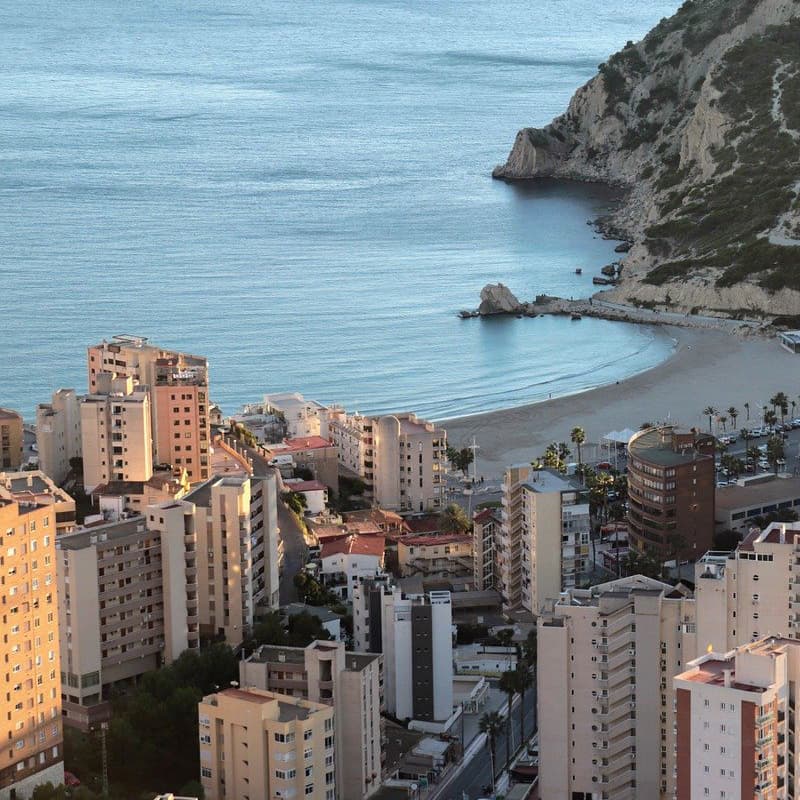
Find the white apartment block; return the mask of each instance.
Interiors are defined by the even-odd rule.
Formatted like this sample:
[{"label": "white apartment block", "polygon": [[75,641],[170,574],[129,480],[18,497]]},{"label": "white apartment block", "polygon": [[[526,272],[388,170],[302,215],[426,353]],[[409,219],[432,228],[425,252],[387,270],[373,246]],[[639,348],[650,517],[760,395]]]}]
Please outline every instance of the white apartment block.
[{"label": "white apartment block", "polygon": [[675,746],[675,718],[671,680],[696,655],[695,605],[688,593],[644,576],[632,576],[583,590],[567,590],[539,616],[537,677],[540,761],[539,796],[544,800],[579,798],[583,800],[667,800],[674,796]]},{"label": "white apartment block", "polygon": [[248,658],[240,662],[240,685],[278,692],[333,706],[335,714],[337,787],[339,800],[363,800],[379,787],[381,780],[381,656],[377,654],[346,652],[343,643],[316,640],[304,648],[269,646],[261,646]]},{"label": "white apartment block", "polygon": [[800,733],[796,712],[800,682],[800,642],[778,637],[766,637],[723,653],[710,652],[692,661],[674,679],[677,733],[676,758],[677,784],[675,797],[679,800],[702,800],[709,798],[728,800],[784,800],[797,797],[800,792],[800,775],[797,750]]},{"label": "white apartment block", "polygon": [[324,436],[321,432],[321,417],[326,410],[326,407],[313,400],[306,400],[303,395],[295,392],[285,392],[264,395],[263,406],[264,412],[268,414],[277,414],[281,416],[286,426],[285,437],[292,438],[299,438],[317,436]]},{"label": "white apartment block", "polygon": [[39,464],[39,468],[57,484],[63,483],[70,471],[70,459],[82,456],[82,447],[80,417],[80,400],[73,389],[62,389],[54,393],[50,404],[38,404],[36,412],[36,436]]},{"label": "white apartment block", "polygon": [[504,474],[500,530],[496,542],[496,586],[503,596],[507,608],[521,607],[537,615],[545,601],[557,597],[561,591],[575,586],[577,577],[589,568],[590,528],[588,495],[575,480],[568,479],[550,470],[536,470],[527,465],[508,468]]}]

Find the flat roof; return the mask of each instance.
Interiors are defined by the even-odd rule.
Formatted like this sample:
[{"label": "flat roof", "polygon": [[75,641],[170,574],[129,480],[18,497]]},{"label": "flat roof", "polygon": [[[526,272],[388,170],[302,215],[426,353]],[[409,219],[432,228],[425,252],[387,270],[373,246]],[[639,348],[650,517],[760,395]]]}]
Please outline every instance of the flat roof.
[{"label": "flat roof", "polygon": [[[712,455],[698,452],[695,446],[676,451],[673,447],[673,436],[681,436],[691,432],[671,429],[666,433],[663,428],[651,428],[640,432],[631,440],[628,446],[630,451],[633,455],[661,466],[675,466],[701,459],[710,459]],[[701,440],[710,438],[708,434],[698,433],[695,438],[695,443]]]},{"label": "flat roof", "polygon": [[281,607],[281,611],[288,616],[292,616],[307,613],[317,618],[322,622],[329,622],[341,619],[341,616],[335,613],[326,607],[318,606],[313,606],[302,603],[292,603]]},{"label": "flat roof", "polygon": [[11,409],[0,407],[0,419],[22,419],[21,414]]},{"label": "flat roof", "polygon": [[578,479],[571,479],[552,470],[549,469],[531,470],[531,477],[522,484],[535,492],[543,493],[573,491],[580,491],[582,488]]},{"label": "flat roof", "polygon": [[[57,548],[69,550],[77,550],[98,544],[102,544],[138,533],[146,532],[145,518],[142,514],[125,520],[105,524],[90,528],[59,535],[56,541]],[[102,540],[103,535],[107,538]]]},{"label": "flat roof", "polygon": [[737,485],[730,485],[716,490],[715,497],[716,510],[730,512],[746,507],[784,500],[792,500],[800,498],[800,477],[791,477],[789,478],[776,478],[758,483],[750,483],[744,486]]}]

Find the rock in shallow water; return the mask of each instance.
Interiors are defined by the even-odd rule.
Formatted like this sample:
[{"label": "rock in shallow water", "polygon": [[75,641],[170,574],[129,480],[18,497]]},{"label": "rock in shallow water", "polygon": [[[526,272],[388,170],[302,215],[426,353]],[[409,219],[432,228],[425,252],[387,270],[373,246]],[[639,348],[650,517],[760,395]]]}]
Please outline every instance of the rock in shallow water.
[{"label": "rock in shallow water", "polygon": [[519,313],[522,309],[522,305],[510,289],[501,283],[496,284],[488,284],[481,291],[481,301],[477,311],[481,315],[506,314],[514,314]]}]

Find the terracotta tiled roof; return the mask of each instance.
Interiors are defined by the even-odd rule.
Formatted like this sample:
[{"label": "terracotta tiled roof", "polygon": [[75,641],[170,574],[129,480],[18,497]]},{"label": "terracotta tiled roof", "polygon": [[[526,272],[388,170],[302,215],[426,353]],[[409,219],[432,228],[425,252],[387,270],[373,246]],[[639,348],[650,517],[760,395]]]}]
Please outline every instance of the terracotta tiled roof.
[{"label": "terracotta tiled roof", "polygon": [[352,535],[345,538],[327,542],[322,546],[321,555],[322,560],[328,557],[341,554],[383,556],[385,547],[385,539],[381,536],[365,536]]}]

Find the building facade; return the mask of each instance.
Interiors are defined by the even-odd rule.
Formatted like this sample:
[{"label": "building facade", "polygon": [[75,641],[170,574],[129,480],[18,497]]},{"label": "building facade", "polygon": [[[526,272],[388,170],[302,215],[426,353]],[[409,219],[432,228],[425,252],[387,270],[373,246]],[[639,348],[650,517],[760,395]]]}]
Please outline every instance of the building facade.
[{"label": "building facade", "polygon": [[38,404],[36,412],[36,438],[39,462],[39,468],[58,484],[63,483],[71,471],[70,459],[82,457],[82,445],[80,415],[80,400],[73,389],[61,389],[55,391],[50,404]]},{"label": "building facade", "polygon": [[308,800],[336,800],[334,710],[329,705],[253,688],[231,688],[203,698],[198,707],[199,720],[201,780],[206,800],[261,800],[265,798],[304,798]]},{"label": "building facade", "polygon": [[664,560],[677,558],[695,560],[711,548],[715,525],[715,440],[713,436],[695,431],[681,432],[670,425],[642,430],[632,437],[628,445],[628,536],[630,546],[641,553],[649,550]]},{"label": "building facade", "polygon": [[675,724],[671,680],[696,655],[694,602],[686,593],[648,577],[634,576],[583,590],[568,590],[539,617],[537,678],[539,723],[539,795],[542,799],[581,798],[596,800],[670,799],[674,795]]},{"label": "building facade", "polygon": [[476,590],[488,590],[496,588],[499,582],[496,545],[496,540],[499,534],[501,522],[499,510],[489,508],[485,508],[473,515],[473,547],[473,574]]},{"label": "building facade", "polygon": [[472,573],[473,561],[473,539],[469,534],[440,534],[431,536],[421,535],[409,535],[398,539],[397,546],[399,568],[402,576],[421,575],[427,576],[438,575],[446,577],[468,576]]},{"label": "building facade", "polygon": [[0,703],[5,746],[0,761],[0,799],[30,798],[36,786],[48,782],[58,785],[64,781],[59,636],[55,548],[56,534],[55,511],[53,506],[19,502],[10,498],[6,490],[0,487],[0,547],[3,577],[0,586],[3,611],[3,634],[0,646],[5,667],[0,676],[2,687]]},{"label": "building facade", "polygon": [[339,800],[361,800],[374,792],[380,785],[382,769],[381,752],[381,655],[346,652],[343,643],[316,641],[303,648],[263,646],[240,664],[240,685],[275,691],[333,706],[335,714],[337,790]]},{"label": "building facade", "polygon": [[23,420],[20,414],[10,409],[0,408],[0,469],[11,470],[17,470],[21,468],[23,459]]},{"label": "building facade", "polygon": [[73,530],[76,524],[76,507],[74,499],[65,491],[58,486],[50,477],[40,470],[17,472],[0,472],[0,487],[6,491],[8,497],[21,503],[53,507],[57,535]]}]

